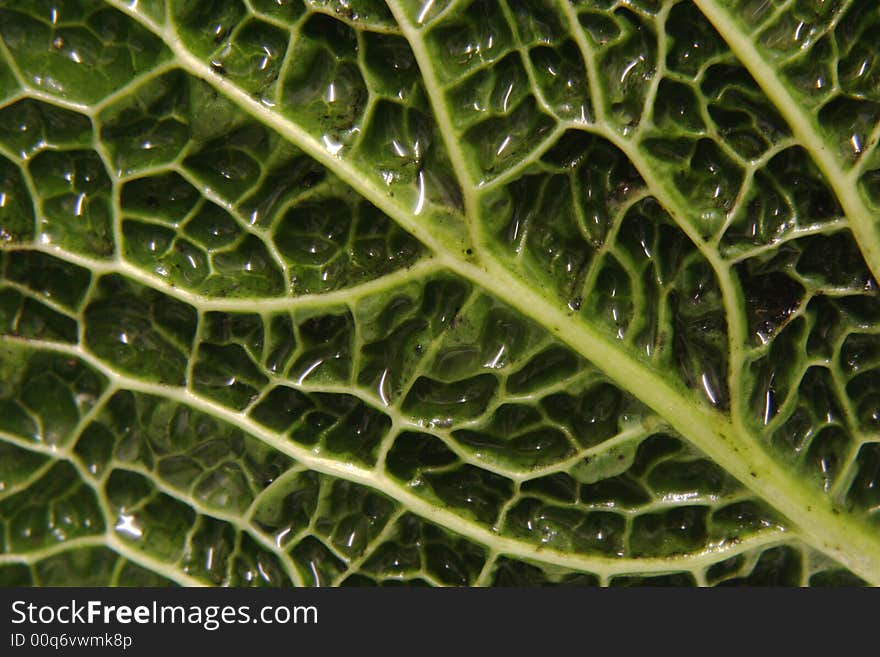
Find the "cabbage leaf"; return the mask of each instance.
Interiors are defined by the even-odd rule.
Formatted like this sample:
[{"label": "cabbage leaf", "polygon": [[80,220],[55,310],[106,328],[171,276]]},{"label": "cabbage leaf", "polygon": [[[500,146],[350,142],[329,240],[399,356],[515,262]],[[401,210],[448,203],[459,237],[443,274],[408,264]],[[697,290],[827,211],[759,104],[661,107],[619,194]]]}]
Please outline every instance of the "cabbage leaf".
[{"label": "cabbage leaf", "polygon": [[0,585],[827,585],[880,584],[880,51],[880,5],[871,0],[1,0],[0,5]]}]

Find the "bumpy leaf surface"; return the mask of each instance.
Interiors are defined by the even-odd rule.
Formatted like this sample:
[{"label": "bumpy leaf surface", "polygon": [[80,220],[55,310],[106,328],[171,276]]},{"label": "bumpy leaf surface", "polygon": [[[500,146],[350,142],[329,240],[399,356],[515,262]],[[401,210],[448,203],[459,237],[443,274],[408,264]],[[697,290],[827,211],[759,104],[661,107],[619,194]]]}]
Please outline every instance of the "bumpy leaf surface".
[{"label": "bumpy leaf surface", "polygon": [[880,5],[871,0],[98,0],[0,0],[0,585],[342,585],[745,584],[814,585],[880,583],[880,63]]}]

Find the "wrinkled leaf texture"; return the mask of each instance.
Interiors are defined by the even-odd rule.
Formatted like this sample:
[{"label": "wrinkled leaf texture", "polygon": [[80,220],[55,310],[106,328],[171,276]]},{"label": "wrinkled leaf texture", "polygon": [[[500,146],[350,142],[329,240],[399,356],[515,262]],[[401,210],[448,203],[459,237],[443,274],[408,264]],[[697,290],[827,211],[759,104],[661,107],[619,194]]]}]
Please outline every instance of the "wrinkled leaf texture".
[{"label": "wrinkled leaf texture", "polygon": [[0,0],[0,585],[827,585],[880,583],[880,151],[880,4],[866,0]]}]

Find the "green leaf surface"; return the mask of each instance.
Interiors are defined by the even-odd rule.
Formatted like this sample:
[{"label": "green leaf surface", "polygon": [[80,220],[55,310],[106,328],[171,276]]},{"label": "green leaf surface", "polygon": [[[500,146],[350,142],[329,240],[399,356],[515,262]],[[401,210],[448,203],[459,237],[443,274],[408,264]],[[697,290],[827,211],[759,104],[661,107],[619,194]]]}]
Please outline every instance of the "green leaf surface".
[{"label": "green leaf surface", "polygon": [[829,585],[880,584],[880,48],[880,7],[872,0],[36,0],[0,0],[0,585]]}]

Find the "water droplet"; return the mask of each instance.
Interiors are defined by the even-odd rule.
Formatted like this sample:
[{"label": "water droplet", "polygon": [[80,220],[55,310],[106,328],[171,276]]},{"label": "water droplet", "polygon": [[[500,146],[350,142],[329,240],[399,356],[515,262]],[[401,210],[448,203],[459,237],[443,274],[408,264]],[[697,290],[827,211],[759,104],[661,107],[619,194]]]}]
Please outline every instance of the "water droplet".
[{"label": "water droplet", "polygon": [[117,523],[114,528],[118,532],[125,535],[130,538],[139,539],[143,537],[143,531],[138,524],[136,517],[130,514],[120,513],[118,517]]}]

